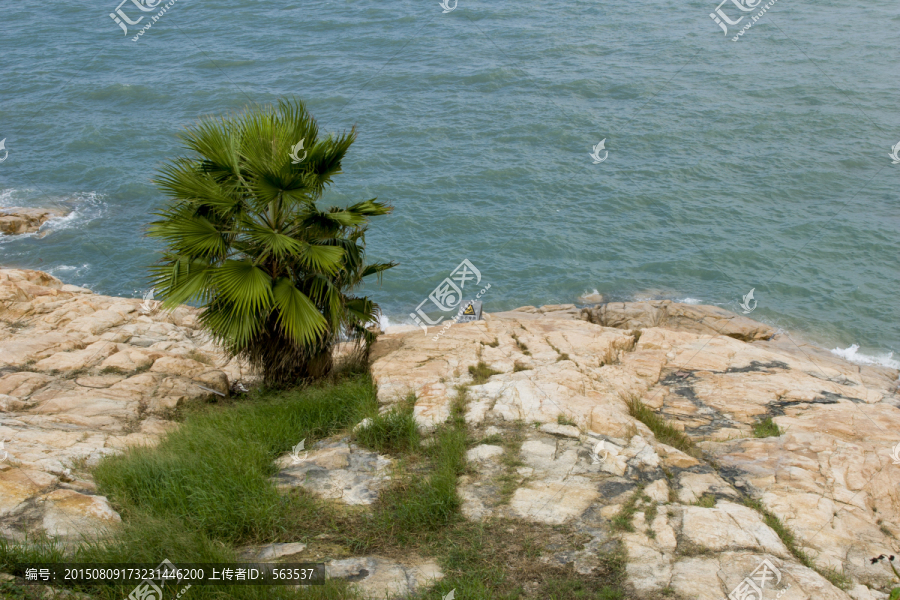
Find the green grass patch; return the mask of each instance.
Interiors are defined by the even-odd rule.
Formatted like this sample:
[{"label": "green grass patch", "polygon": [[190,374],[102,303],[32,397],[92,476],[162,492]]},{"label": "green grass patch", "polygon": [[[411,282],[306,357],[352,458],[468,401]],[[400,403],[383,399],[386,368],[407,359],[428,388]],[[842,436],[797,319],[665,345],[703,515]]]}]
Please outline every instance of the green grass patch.
[{"label": "green grass patch", "polygon": [[843,572],[832,568],[817,568],[816,570],[833,585],[838,588],[845,591],[849,589],[852,585],[852,579]]},{"label": "green grass patch", "polygon": [[484,384],[491,376],[502,373],[493,369],[482,361],[479,361],[477,365],[468,367],[468,371],[473,378],[473,383],[476,385]]},{"label": "green grass patch", "polygon": [[103,460],[93,473],[102,494],[112,497],[127,519],[139,514],[162,520],[171,519],[202,535],[229,543],[273,541],[284,526],[286,507],[283,497],[269,480],[278,470],[272,461],[305,439],[307,448],[315,440],[352,425],[377,407],[374,387],[368,378],[358,377],[337,385],[306,388],[300,391],[252,395],[238,403],[201,407],[186,417],[182,425],[165,436],[156,448],[132,447],[122,454]]},{"label": "green grass patch", "polygon": [[546,581],[541,585],[538,597],[550,600],[566,600],[573,599],[596,600],[621,600],[625,598],[624,592],[620,589],[614,587],[606,586],[598,590],[587,582],[577,579],[563,578],[553,578]]},{"label": "green grass patch", "polygon": [[776,437],[780,436],[783,433],[777,424],[773,420],[770,416],[767,418],[758,422],[753,425],[753,434],[755,438]]},{"label": "green grass patch", "polygon": [[643,485],[639,485],[623,505],[618,514],[615,515],[611,521],[612,527],[614,530],[631,532],[635,531],[632,521],[634,515],[637,511],[637,502],[642,497]]},{"label": "green grass patch", "polygon": [[541,557],[552,546],[558,550],[561,545],[575,549],[578,544],[555,527],[504,520],[489,519],[481,524],[464,522],[429,541],[429,546],[439,548],[440,561],[446,577],[431,590],[415,596],[416,600],[437,599],[454,589],[456,599],[489,600],[522,600],[526,599],[553,600],[583,599],[588,600],[625,600],[625,556],[620,547],[608,552],[598,554],[600,566],[589,575],[577,574],[571,565],[563,566],[542,561]]},{"label": "green grass patch", "polygon": [[518,372],[526,370],[530,370],[530,367],[528,367],[520,362],[521,361],[516,360],[514,363],[514,367],[513,372]]},{"label": "green grass patch", "polygon": [[644,405],[638,397],[632,397],[628,402],[629,413],[634,418],[642,422],[652,431],[659,442],[666,444],[697,458],[701,458],[702,452],[685,433],[676,429],[651,409]]},{"label": "green grass patch", "polygon": [[570,426],[578,426],[575,422],[567,417],[563,413],[559,413],[557,417],[557,422],[559,425]]},{"label": "green grass patch", "polygon": [[357,430],[355,434],[357,442],[380,453],[404,454],[412,452],[418,449],[420,441],[420,434],[414,416],[415,395],[410,395],[404,400],[382,414],[375,414],[369,417],[371,421],[368,425]]},{"label": "green grass patch", "polygon": [[496,478],[499,488],[500,504],[507,504],[511,499],[514,493],[522,482],[523,478],[516,470],[525,464],[520,457],[521,446],[524,438],[522,432],[524,424],[516,421],[514,432],[503,441],[504,452],[500,457],[500,463],[503,470]]},{"label": "green grass patch", "polygon": [[516,334],[511,334],[511,336],[516,343],[517,346],[522,353],[528,356],[532,356],[528,347],[524,342],[520,341]]},{"label": "green grass patch", "polygon": [[456,490],[457,478],[465,470],[468,444],[468,432],[464,417],[467,400],[467,390],[465,386],[458,386],[456,396],[451,404],[450,419],[438,429],[434,442],[424,450],[429,463],[429,475],[400,477],[393,486],[384,491],[378,501],[374,523],[377,530],[382,530],[402,545],[417,537],[422,533],[445,527],[458,519],[461,502]]},{"label": "green grass patch", "polygon": [[717,501],[716,497],[712,494],[703,494],[697,501],[693,503],[696,506],[707,508],[712,508],[716,506]]}]

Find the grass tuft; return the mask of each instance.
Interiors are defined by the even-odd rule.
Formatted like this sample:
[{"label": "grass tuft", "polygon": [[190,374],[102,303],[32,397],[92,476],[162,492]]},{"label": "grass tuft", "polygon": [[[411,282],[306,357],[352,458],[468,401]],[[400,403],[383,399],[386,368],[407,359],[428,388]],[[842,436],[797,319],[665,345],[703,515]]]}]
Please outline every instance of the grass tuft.
[{"label": "grass tuft", "polygon": [[693,503],[696,506],[707,508],[714,508],[717,502],[716,497],[712,494],[703,494],[697,501]]},{"label": "grass tuft", "polygon": [[493,369],[482,361],[479,361],[477,365],[468,367],[468,372],[472,375],[474,384],[479,385],[484,384],[491,376],[502,373]]},{"label": "grass tuft", "polygon": [[798,546],[795,536],[784,524],[779,518],[767,510],[760,501],[749,497],[743,497],[743,503],[747,506],[752,508],[761,514],[766,525],[770,527],[779,537],[794,557],[805,566],[812,569],[816,569],[815,564],[811,557]]},{"label": "grass tuft", "polygon": [[577,426],[577,423],[567,417],[563,413],[559,413],[557,417],[557,424],[561,425],[570,426]]},{"label": "grass tuft", "polygon": [[622,507],[617,515],[612,518],[612,527],[614,530],[631,532],[635,531],[632,521],[634,515],[637,511],[637,502],[641,497],[643,489],[643,485],[639,485]]},{"label": "grass tuft", "polygon": [[355,435],[359,443],[380,453],[402,454],[412,452],[418,449],[420,441],[420,434],[414,416],[415,395],[411,395],[403,401],[384,413],[371,416],[371,421],[366,427],[358,429]]},{"label": "grass tuft", "polygon": [[697,458],[701,457],[702,452],[686,434],[673,427],[651,409],[645,406],[638,397],[634,396],[627,402],[630,415],[643,423],[652,431],[659,442],[666,444]]},{"label": "grass tuft", "polygon": [[314,387],[267,396],[255,395],[222,409],[215,406],[199,406],[179,428],[167,434],[156,447],[131,447],[122,454],[104,459],[94,471],[94,478],[103,494],[113,498],[127,516],[142,514],[149,518],[173,519],[204,535],[232,543],[268,540],[277,535],[285,516],[285,505],[280,494],[269,480],[278,470],[272,462],[305,438],[308,447],[312,441],[352,425],[377,408],[374,386],[368,378],[357,377],[335,386]]},{"label": "grass tuft", "polygon": [[767,418],[758,422],[753,425],[753,434],[755,438],[776,437],[780,436],[783,433],[777,424],[773,420],[770,416]]},{"label": "grass tuft", "polygon": [[528,347],[524,342],[520,341],[517,335],[514,333],[510,335],[516,343],[517,346],[522,353],[528,356],[532,356]]},{"label": "grass tuft", "polygon": [[212,366],[214,366],[214,362],[211,357],[202,352],[195,348],[192,348],[186,356],[186,357],[197,362],[198,362]]},{"label": "grass tuft", "polygon": [[852,587],[852,579],[843,572],[832,568],[817,568],[816,570],[833,585],[838,588],[845,591]]}]

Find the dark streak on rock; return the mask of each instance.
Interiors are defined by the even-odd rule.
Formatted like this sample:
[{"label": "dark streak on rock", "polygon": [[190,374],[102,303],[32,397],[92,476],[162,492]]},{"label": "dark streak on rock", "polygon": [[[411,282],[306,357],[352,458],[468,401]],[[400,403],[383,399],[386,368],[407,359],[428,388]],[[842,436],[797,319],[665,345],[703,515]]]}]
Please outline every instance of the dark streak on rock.
[{"label": "dark streak on rock", "polygon": [[747,367],[732,367],[727,369],[724,373],[736,373],[759,372],[767,373],[769,369],[773,369],[790,370],[789,364],[779,361],[772,361],[764,363],[757,361],[752,361]]},{"label": "dark streak on rock", "polygon": [[348,582],[356,582],[361,581],[368,577],[370,573],[367,569],[363,568],[357,574],[341,578]]},{"label": "dark streak on rock", "polygon": [[608,479],[600,483],[598,490],[602,497],[607,498],[613,498],[618,496],[635,488],[637,486],[634,482],[622,479]]},{"label": "dark streak on rock", "polygon": [[865,403],[859,399],[851,398],[830,392],[821,391],[819,396],[811,400],[779,400],[768,404],[767,417],[785,416],[785,408],[793,406],[799,406],[804,405],[807,407],[814,404],[825,405],[829,405],[838,404],[840,400],[845,400],[857,403]]}]

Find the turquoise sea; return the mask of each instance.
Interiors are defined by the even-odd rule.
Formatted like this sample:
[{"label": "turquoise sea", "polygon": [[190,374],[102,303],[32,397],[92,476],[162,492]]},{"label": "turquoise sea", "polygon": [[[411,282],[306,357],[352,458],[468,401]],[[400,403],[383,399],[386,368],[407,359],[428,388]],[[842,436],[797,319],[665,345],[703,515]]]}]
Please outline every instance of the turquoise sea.
[{"label": "turquoise sea", "polygon": [[[739,302],[753,288],[756,308],[751,315],[805,340],[894,366],[900,353],[900,321],[896,317],[900,283],[900,168],[888,155],[900,139],[900,72],[897,68],[900,10],[895,0],[866,2],[777,0],[736,43],[731,37],[756,14],[736,7],[738,1],[653,2],[461,0],[447,13],[436,0],[261,2],[255,0],[177,1],[135,42],[133,37],[157,12],[139,10],[160,0],[45,3],[25,0],[0,7],[0,159],[0,206],[66,206],[75,212],[44,227],[46,235],[0,238],[0,265],[44,269],[65,281],[108,294],[135,296],[147,291],[146,269],[160,248],[142,235],[151,213],[163,200],[150,181],[158,167],[181,153],[177,133],[203,115],[223,114],[292,94],[304,100],[325,132],[358,127],[359,137],[326,199],[336,204],[375,196],[394,205],[394,214],[376,221],[368,237],[370,256],[402,263],[367,288],[392,323],[409,322],[409,314],[466,258],[492,287],[483,297],[485,311],[572,301],[593,289],[612,300],[654,297],[715,304],[740,312]],[[747,16],[726,35],[710,16],[718,7],[733,20]],[[123,29],[109,16],[118,8],[137,24]],[[596,165],[588,154],[603,139],[605,146]]]}]

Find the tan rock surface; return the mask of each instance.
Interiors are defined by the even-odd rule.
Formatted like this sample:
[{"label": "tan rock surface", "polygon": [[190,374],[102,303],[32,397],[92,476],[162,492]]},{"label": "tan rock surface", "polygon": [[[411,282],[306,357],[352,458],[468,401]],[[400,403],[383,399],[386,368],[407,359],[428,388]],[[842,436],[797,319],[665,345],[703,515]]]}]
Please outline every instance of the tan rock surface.
[{"label": "tan rock surface", "polygon": [[280,470],[272,480],[280,489],[287,490],[293,487],[301,487],[322,498],[336,500],[349,505],[371,505],[377,500],[379,492],[390,479],[391,460],[373,451],[362,448],[345,437],[323,439],[313,445],[309,451],[296,454],[290,453],[279,458],[276,463]]},{"label": "tan rock surface", "polygon": [[[496,481],[505,472],[497,453],[478,450],[458,486],[466,517],[475,520],[498,516],[569,525],[590,534],[594,548],[615,537],[626,547],[630,585],[640,594],[657,594],[668,588],[686,598],[723,599],[767,557],[783,573],[782,598],[850,598],[820,575],[834,569],[850,579],[854,597],[881,597],[892,577],[887,565],[866,560],[880,554],[897,554],[900,516],[900,465],[891,464],[891,450],[900,440],[900,401],[897,370],[853,364],[822,350],[795,341],[765,325],[714,307],[652,301],[635,303],[609,303],[579,311],[570,305],[522,309],[486,315],[484,321],[454,325],[436,340],[416,329],[383,334],[372,349],[372,369],[381,402],[389,406],[410,392],[416,393],[415,417],[424,431],[445,420],[457,385],[468,385],[467,423],[478,430],[502,432],[533,423],[520,447],[516,490],[504,500]],[[694,441],[703,452],[697,459],[657,440],[650,428],[629,414],[628,402],[636,398]],[[797,547],[811,556],[820,573],[803,566],[758,511],[744,504],[754,499],[795,534]],[[637,489],[641,489],[632,531],[615,535],[610,522]],[[771,417],[783,433],[775,437],[755,438],[754,424]],[[468,371],[481,361],[498,373],[477,385]],[[574,560],[577,569],[590,568],[590,553]],[[579,434],[558,429],[557,421],[575,424]],[[600,460],[591,457],[602,440]]]},{"label": "tan rock surface", "polygon": [[407,597],[442,579],[444,575],[439,566],[432,560],[416,560],[398,561],[378,556],[368,556],[345,559],[333,560],[326,563],[325,568],[328,578],[345,579],[353,583],[364,596],[371,599]]},{"label": "tan rock surface", "polygon": [[43,272],[0,268],[0,437],[6,457],[0,467],[0,532],[17,539],[26,531],[33,533],[43,531],[60,538],[72,540],[94,536],[118,522],[119,517],[104,498],[98,495],[83,468],[130,445],[151,444],[175,424],[166,420],[166,412],[186,400],[210,395],[197,385],[228,393],[229,381],[242,377],[239,369],[225,362],[213,344],[199,331],[195,309],[181,307],[171,313],[160,312],[138,300],[95,295],[86,290],[65,284]]},{"label": "tan rock surface", "polygon": [[[892,576],[886,564],[866,560],[882,553],[897,553],[900,517],[900,467],[890,459],[900,428],[898,371],[856,365],[719,308],[652,301],[579,309],[572,305],[529,307],[486,316],[485,321],[454,325],[435,341],[417,328],[400,328],[381,336],[372,350],[372,370],[384,408],[415,392],[415,417],[424,431],[447,419],[458,384],[468,385],[467,423],[474,433],[467,470],[458,480],[463,514],[472,521],[498,517],[573,528],[590,539],[579,552],[545,557],[587,574],[598,567],[598,552],[619,543],[626,555],[628,584],[637,597],[723,599],[766,561],[779,573],[765,593],[785,600],[881,600]],[[210,394],[198,386],[225,392],[242,373],[234,364],[224,365],[215,348],[198,330],[195,310],[183,307],[166,315],[135,300],[98,296],[35,271],[0,270],[0,457],[0,534],[16,539],[26,531],[44,531],[67,540],[96,535],[119,520],[82,468],[132,444],[152,444],[173,425],[166,412],[188,399]],[[371,505],[390,478],[390,460],[339,437],[319,442],[299,460],[282,456],[276,483],[352,504]],[[372,556],[329,562],[330,575],[355,580],[370,594],[413,592],[441,573],[429,560],[407,562]],[[628,403],[637,399],[698,445],[692,456],[660,441],[649,427],[631,416]],[[755,505],[781,520],[819,571],[805,567]],[[755,423],[771,417],[782,434],[761,439],[752,436]],[[477,385],[468,369],[481,362],[498,372]],[[822,576],[830,571],[842,572],[851,582],[846,593]],[[519,439],[516,451],[484,439]]]}]

